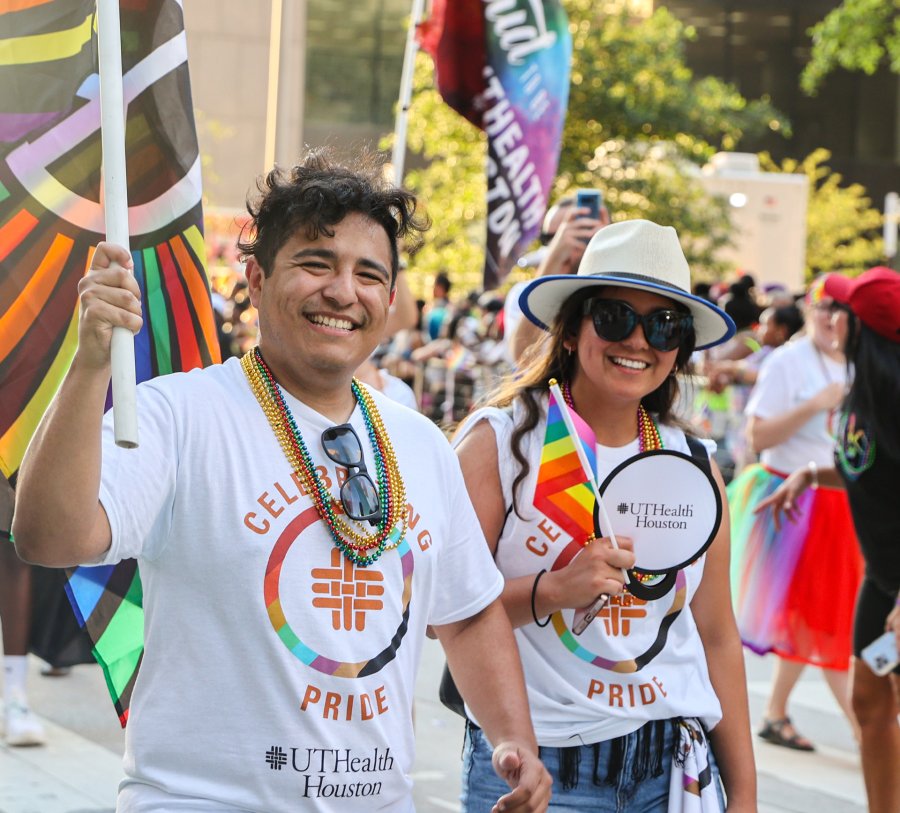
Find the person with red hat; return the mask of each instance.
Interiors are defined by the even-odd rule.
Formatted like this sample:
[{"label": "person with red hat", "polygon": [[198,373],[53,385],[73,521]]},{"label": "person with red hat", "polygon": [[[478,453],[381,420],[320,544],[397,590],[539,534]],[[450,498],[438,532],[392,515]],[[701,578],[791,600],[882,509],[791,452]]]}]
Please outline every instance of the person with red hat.
[{"label": "person with red hat", "polygon": [[796,500],[807,487],[820,485],[845,487],[866,567],[855,610],[851,702],[861,731],[861,759],[870,813],[897,813],[900,809],[900,726],[900,664],[883,677],[876,674],[860,656],[863,649],[888,631],[894,632],[896,648],[900,649],[900,506],[895,494],[900,477],[900,424],[896,417],[896,406],[900,401],[900,274],[889,268],[874,267],[854,279],[832,273],[825,278],[824,292],[852,312],[846,344],[846,355],[855,372],[841,415],[834,457],[836,467],[816,470],[810,466],[794,472],[776,492],[758,506],[758,511],[772,509],[777,523],[783,513],[792,521],[798,517]]}]

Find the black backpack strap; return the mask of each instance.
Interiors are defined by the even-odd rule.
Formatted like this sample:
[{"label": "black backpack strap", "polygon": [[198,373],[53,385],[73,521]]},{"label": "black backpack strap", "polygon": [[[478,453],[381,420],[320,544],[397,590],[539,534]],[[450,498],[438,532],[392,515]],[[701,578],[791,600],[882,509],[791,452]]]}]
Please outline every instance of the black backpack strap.
[{"label": "black backpack strap", "polygon": [[685,433],[685,438],[691,454],[694,459],[708,475],[712,476],[712,471],[710,463],[710,457],[706,448],[700,440],[689,434]]}]

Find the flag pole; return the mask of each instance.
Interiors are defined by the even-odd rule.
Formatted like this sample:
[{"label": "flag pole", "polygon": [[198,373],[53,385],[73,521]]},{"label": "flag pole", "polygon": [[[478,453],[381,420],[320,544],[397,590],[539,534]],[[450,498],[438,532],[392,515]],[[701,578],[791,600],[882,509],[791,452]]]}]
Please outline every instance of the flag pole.
[{"label": "flag pole", "polygon": [[[555,379],[551,379],[549,387],[559,405],[561,415],[568,431],[573,439],[576,452],[579,462],[592,490],[597,503],[601,524],[613,547],[618,550],[619,545],[591,468],[581,444],[569,411],[568,405]],[[576,611],[572,629],[574,635],[580,635],[606,605],[610,599],[609,594],[601,594],[587,607]],[[630,583],[630,579],[625,569],[619,569],[626,583]]]},{"label": "flag pole", "polygon": [[407,133],[408,112],[411,102],[415,63],[415,59],[418,49],[417,32],[424,14],[425,0],[413,0],[409,27],[407,37],[401,79],[400,93],[395,121],[395,128],[392,161],[394,172],[394,184],[401,187],[404,173]]},{"label": "flag pole", "polygon": [[283,7],[282,0],[272,0],[270,23],[270,32],[266,115],[263,174],[268,173],[275,165],[276,151],[278,111],[279,81],[280,74],[282,26],[283,20]]},{"label": "flag pole", "polygon": [[[100,87],[102,160],[102,176],[106,240],[130,251],[125,148],[125,113],[123,93],[119,0],[97,0],[98,47]],[[115,443],[124,448],[138,447],[138,431],[136,409],[136,380],[133,333],[125,327],[114,327],[111,340],[111,368]]]}]

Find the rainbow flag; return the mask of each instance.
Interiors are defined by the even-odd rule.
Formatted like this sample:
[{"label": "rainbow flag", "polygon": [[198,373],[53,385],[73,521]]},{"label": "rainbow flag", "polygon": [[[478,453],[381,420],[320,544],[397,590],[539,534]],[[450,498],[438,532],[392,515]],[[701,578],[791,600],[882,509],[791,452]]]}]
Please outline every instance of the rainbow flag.
[{"label": "rainbow flag", "polygon": [[[101,180],[101,141],[95,0],[0,0],[0,391],[0,471],[13,481],[26,447],[71,362],[77,345],[78,283],[89,266],[92,249],[105,235]],[[182,6],[180,0],[127,0],[120,7],[130,236],[135,276],[143,292],[144,326],[135,339],[137,381],[220,361],[208,283],[202,220],[199,147],[193,117]],[[115,568],[76,570],[68,588],[79,621],[90,634],[124,726],[130,689],[142,653],[141,583],[133,562]]]},{"label": "rainbow flag", "polygon": [[445,359],[447,369],[454,371],[458,371],[469,365],[471,355],[465,346],[458,344],[450,350]]},{"label": "rainbow flag", "polygon": [[559,0],[508,0],[502,3],[487,3],[483,0],[433,0],[430,18],[419,29],[419,43],[434,58],[437,88],[447,104],[485,132],[488,138],[488,205],[486,257],[483,288],[489,290],[497,288],[539,232],[557,168],[568,101],[572,43],[566,14]]},{"label": "rainbow flag", "polygon": [[578,436],[573,438],[566,425],[561,410],[567,408],[565,404],[560,404],[551,389],[549,396],[546,429],[533,505],[542,513],[575,539],[582,541],[595,530],[593,518],[595,498],[588,474],[584,471],[576,449],[576,443],[581,445],[591,470],[590,477],[596,480],[597,463],[596,458],[596,439],[592,430],[573,409],[567,409]]}]

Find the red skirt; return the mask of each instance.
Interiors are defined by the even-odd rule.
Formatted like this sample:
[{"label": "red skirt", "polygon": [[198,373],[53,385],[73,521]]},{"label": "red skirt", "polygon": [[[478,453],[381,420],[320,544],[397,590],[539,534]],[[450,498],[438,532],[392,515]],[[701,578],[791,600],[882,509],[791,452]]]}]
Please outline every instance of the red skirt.
[{"label": "red skirt", "polygon": [[738,625],[745,645],[759,653],[773,652],[783,658],[836,670],[848,670],[852,647],[852,625],[855,601],[864,567],[845,491],[825,487],[806,492],[797,505],[804,510],[796,525],[785,519],[779,532],[775,530],[770,510],[754,516],[752,509],[784,480],[758,465],[749,467],[728,489],[733,518],[732,533],[732,581]]}]

